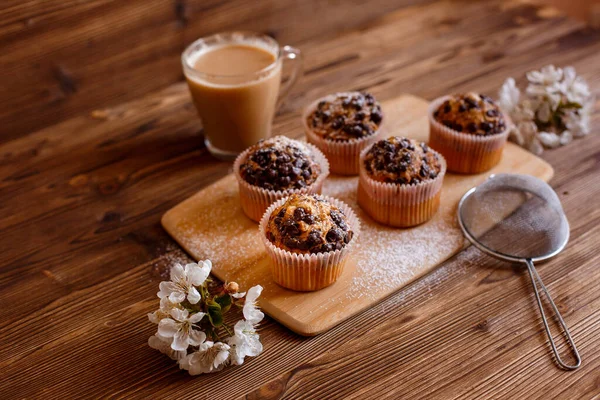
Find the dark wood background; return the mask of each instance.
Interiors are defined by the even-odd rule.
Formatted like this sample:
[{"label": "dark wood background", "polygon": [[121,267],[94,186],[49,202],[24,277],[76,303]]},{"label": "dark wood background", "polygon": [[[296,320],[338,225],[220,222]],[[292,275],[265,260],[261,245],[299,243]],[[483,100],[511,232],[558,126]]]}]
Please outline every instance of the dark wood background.
[{"label": "dark wood background", "polygon": [[157,307],[156,286],[173,262],[188,259],[159,226],[162,213],[228,172],[232,165],[211,159],[201,142],[201,126],[182,80],[179,56],[184,46],[199,36],[228,28],[260,30],[304,50],[306,74],[291,95],[274,124],[276,133],[299,135],[299,109],[313,98],[339,90],[367,89],[383,100],[407,92],[429,99],[456,91],[476,90],[494,95],[507,76],[518,76],[547,64],[574,65],[600,95],[600,33],[551,9],[514,1],[342,1],[241,0],[225,1],[91,0],[37,1],[8,1],[0,6],[1,85],[0,112],[0,398],[139,398],[192,397],[206,399],[247,398],[528,398],[591,399],[600,394],[600,278],[598,245],[600,214],[598,111],[594,115],[594,133],[570,145],[544,154],[557,172],[551,183],[561,198],[571,225],[571,241],[562,255],[539,267],[579,345],[585,365],[578,372],[560,372],[553,363],[526,275],[518,267],[510,268],[469,248],[431,274],[375,307],[315,338],[301,338],[267,318],[260,331],[266,350],[260,357],[216,375],[191,378],[180,372],[172,362],[145,345],[154,329],[145,314]]},{"label": "dark wood background", "polygon": [[50,0],[4,0],[0,6],[0,64],[2,68],[0,99],[0,140],[6,141],[93,109],[122,103],[183,80],[180,62],[181,51],[192,41],[205,35],[228,29],[244,29],[268,33],[283,43],[297,44],[310,39],[340,34],[381,16],[399,7],[428,2],[423,0],[371,0],[367,7],[362,0],[126,0]]}]

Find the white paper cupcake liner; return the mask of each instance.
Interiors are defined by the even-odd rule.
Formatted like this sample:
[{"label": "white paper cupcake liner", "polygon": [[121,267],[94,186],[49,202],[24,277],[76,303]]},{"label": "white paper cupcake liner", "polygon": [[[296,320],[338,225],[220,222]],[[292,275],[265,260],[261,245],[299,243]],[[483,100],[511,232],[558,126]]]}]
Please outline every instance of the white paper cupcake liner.
[{"label": "white paper cupcake liner", "polygon": [[451,96],[443,96],[431,102],[428,112],[430,130],[429,145],[443,155],[446,159],[448,171],[467,174],[471,174],[483,172],[489,170],[500,162],[510,129],[511,123],[510,119],[503,113],[506,123],[506,129],[500,133],[488,136],[474,135],[456,131],[445,126],[436,120],[433,114],[445,101],[451,98]]},{"label": "white paper cupcake liner", "polygon": [[357,197],[360,207],[375,221],[382,224],[395,227],[410,227],[426,222],[436,213],[439,207],[442,186],[447,166],[444,157],[437,152],[441,165],[441,169],[438,175],[433,179],[414,184],[400,184],[379,182],[369,177],[364,161],[368,148],[361,153],[360,160],[360,171]]},{"label": "white paper cupcake liner", "polygon": [[266,236],[269,219],[274,210],[283,204],[288,198],[283,198],[274,203],[267,209],[262,218],[259,225],[260,234],[268,255],[271,260],[273,278],[276,283],[286,288],[297,291],[315,291],[326,287],[334,283],[342,273],[347,259],[359,237],[360,231],[360,221],[352,209],[340,200],[325,196],[321,197],[340,209],[346,214],[348,228],[353,231],[353,237],[342,249],[324,253],[313,254],[309,253],[295,253],[276,247]]},{"label": "white paper cupcake liner", "polygon": [[[308,142],[313,144],[323,152],[329,161],[331,172],[342,175],[357,175],[359,172],[359,157],[362,150],[378,140],[382,136],[383,128],[380,126],[378,130],[371,135],[364,137],[351,139],[347,141],[338,141],[328,140],[315,133],[307,123],[307,117],[316,110],[320,101],[327,101],[331,102],[340,96],[351,95],[358,92],[340,92],[317,99],[304,109],[302,117],[304,129]],[[383,120],[385,122],[385,115]]]},{"label": "white paper cupcake liner", "polygon": [[252,185],[243,179],[240,173],[240,167],[247,158],[250,148],[241,153],[236,159],[233,167],[235,176],[238,182],[240,201],[242,209],[247,216],[254,221],[259,222],[265,211],[271,204],[277,200],[295,193],[300,194],[320,194],[322,189],[323,184],[329,174],[329,164],[327,159],[319,149],[310,144],[303,144],[308,147],[311,153],[314,157],[315,162],[319,164],[321,171],[314,182],[310,185],[304,188],[298,189],[289,189],[284,191],[278,190],[270,190]]}]

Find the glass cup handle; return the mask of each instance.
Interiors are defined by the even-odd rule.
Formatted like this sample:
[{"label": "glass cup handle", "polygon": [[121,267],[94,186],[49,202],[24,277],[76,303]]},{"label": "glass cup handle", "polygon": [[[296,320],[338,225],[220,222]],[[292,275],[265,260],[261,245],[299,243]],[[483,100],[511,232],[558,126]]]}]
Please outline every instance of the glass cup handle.
[{"label": "glass cup handle", "polygon": [[276,109],[279,109],[285,99],[295,84],[301,76],[303,72],[303,59],[302,54],[300,50],[291,46],[286,45],[281,49],[280,56],[285,63],[285,60],[289,60],[293,62],[293,69],[289,78],[284,87],[281,88],[279,98],[277,102]]}]

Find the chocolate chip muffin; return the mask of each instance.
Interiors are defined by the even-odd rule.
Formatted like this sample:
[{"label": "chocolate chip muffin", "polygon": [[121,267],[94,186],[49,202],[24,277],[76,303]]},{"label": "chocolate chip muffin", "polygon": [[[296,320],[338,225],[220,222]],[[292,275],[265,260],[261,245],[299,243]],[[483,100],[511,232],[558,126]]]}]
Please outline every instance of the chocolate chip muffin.
[{"label": "chocolate chip muffin", "polygon": [[377,142],[369,149],[364,158],[365,168],[370,178],[376,181],[387,183],[406,184],[415,184],[424,181],[436,178],[440,172],[441,168],[441,162],[438,154],[430,149],[427,144],[396,136],[381,140]]},{"label": "chocolate chip muffin", "polygon": [[370,93],[353,92],[351,93],[340,93],[331,98],[326,98],[319,101],[316,108],[307,117],[307,125],[311,128],[314,133],[327,140],[334,141],[347,141],[372,135],[378,130],[383,118],[383,114],[380,105]]},{"label": "chocolate chip muffin", "polygon": [[319,195],[301,195],[293,194],[280,206],[273,211],[268,222],[266,234],[269,241],[279,248],[296,253],[323,253],[342,249],[352,238],[354,233],[348,225],[347,217],[343,211]]},{"label": "chocolate chip muffin", "polygon": [[291,189],[301,189],[313,184],[321,172],[321,167],[315,160],[311,150],[303,143],[281,136],[261,141],[250,148],[247,158],[240,166],[240,175],[248,183],[268,190],[283,191]]},{"label": "chocolate chip muffin", "polygon": [[434,118],[440,123],[449,128],[459,132],[483,136],[487,136],[500,133],[506,131],[506,122],[499,108],[490,97],[481,94],[471,93],[451,96],[439,106],[434,112]]}]

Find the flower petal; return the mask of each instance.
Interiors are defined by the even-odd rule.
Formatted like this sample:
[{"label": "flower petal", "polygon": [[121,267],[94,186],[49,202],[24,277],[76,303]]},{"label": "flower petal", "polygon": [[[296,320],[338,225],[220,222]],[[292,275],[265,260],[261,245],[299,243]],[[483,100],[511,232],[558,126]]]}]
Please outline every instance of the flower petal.
[{"label": "flower petal", "polygon": [[199,300],[200,302],[201,296],[197,289],[193,286],[191,286],[188,292],[187,298],[190,303],[193,304],[197,304]]},{"label": "flower petal", "polygon": [[202,312],[198,312],[191,315],[188,320],[192,323],[194,324],[199,322],[203,319],[202,318],[207,314]]},{"label": "flower petal", "polygon": [[189,345],[189,336],[187,332],[182,330],[180,330],[174,335],[172,345],[171,343],[171,347],[173,350],[182,351],[187,350],[187,349]]},{"label": "flower petal", "polygon": [[173,337],[179,330],[179,324],[171,318],[164,318],[159,322],[158,327],[158,332],[161,336],[169,338]]},{"label": "flower petal", "polygon": [[176,265],[171,268],[170,275],[171,281],[176,282],[178,282],[185,279],[185,272],[183,267],[181,264],[177,263]]},{"label": "flower petal", "polygon": [[202,331],[194,329],[190,331],[189,338],[189,343],[193,346],[198,346],[204,343],[206,339],[206,334]]},{"label": "flower petal", "polygon": [[177,290],[179,291],[173,291],[169,296],[169,300],[173,303],[180,303],[184,301],[186,296],[185,297],[185,292]]},{"label": "flower petal", "polygon": [[185,309],[173,308],[174,309],[170,310],[170,315],[177,321],[183,322],[183,321],[187,320],[187,319],[189,315],[189,311]]}]

